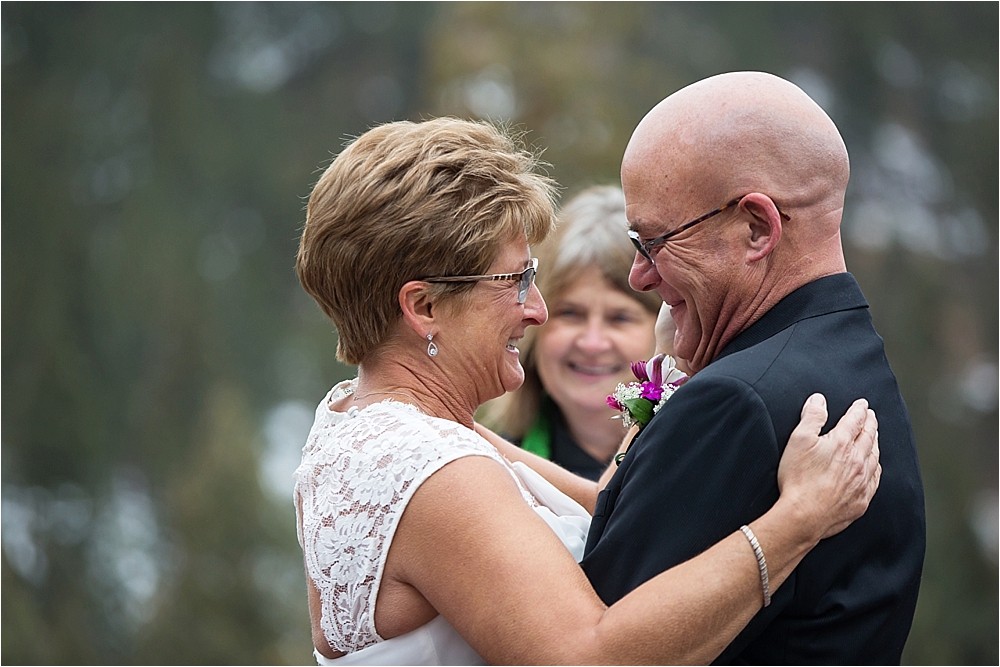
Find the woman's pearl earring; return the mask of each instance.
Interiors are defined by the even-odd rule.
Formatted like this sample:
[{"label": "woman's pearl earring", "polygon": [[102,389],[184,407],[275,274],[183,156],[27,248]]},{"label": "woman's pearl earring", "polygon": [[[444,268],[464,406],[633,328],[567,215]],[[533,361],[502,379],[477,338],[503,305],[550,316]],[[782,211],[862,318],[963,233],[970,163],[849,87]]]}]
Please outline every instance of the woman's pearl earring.
[{"label": "woman's pearl earring", "polygon": [[427,351],[428,356],[433,357],[437,356],[438,352],[438,347],[433,341],[433,334],[427,334],[426,339],[427,337],[428,342]]}]

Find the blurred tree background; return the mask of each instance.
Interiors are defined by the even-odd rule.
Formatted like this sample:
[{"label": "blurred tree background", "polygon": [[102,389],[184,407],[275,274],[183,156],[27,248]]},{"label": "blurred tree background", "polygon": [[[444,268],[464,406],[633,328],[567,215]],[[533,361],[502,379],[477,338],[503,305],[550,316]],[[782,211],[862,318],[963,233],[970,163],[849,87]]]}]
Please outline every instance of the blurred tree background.
[{"label": "blurred tree background", "polygon": [[335,362],[335,332],[298,286],[292,266],[306,198],[321,169],[349,138],[382,121],[449,115],[510,120],[524,128],[568,194],[594,183],[617,183],[619,161],[632,129],[655,102],[690,82],[723,71],[755,68],[795,81],[829,112],[845,136],[854,167],[844,223],[847,262],[865,291],[912,415],[926,484],[928,550],[920,599],[904,661],[913,664],[996,664],[998,660],[997,192],[998,172],[998,7],[997,3],[417,4],[3,3],[2,7],[2,662],[7,663],[311,663],[312,659],[300,552],[296,543],[290,480],[317,402],[331,385],[354,371]]}]

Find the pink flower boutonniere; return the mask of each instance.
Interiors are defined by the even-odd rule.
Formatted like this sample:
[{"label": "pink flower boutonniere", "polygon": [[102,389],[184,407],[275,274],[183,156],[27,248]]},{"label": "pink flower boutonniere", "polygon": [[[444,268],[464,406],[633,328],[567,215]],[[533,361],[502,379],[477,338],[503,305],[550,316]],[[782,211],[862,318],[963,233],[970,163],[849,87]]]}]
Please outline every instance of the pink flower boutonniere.
[{"label": "pink flower boutonniere", "polygon": [[676,368],[675,360],[668,355],[658,354],[646,362],[641,361],[633,362],[631,368],[638,381],[625,384],[618,384],[613,394],[607,397],[607,405],[622,412],[621,418],[626,429],[638,424],[641,429],[647,425],[652,418],[679,387],[687,381],[688,376]]}]

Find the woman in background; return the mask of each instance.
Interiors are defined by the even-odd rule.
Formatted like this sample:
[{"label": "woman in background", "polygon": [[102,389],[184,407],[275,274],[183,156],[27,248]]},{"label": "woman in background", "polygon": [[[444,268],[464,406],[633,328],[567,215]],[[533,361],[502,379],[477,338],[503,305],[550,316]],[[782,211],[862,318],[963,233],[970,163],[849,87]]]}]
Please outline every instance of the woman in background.
[{"label": "woman in background", "polygon": [[617,413],[605,403],[617,384],[635,381],[629,363],[654,355],[654,326],[662,301],[655,292],[635,292],[629,287],[628,278],[635,252],[626,234],[628,229],[623,192],[615,186],[589,188],[571,200],[559,214],[557,231],[533,250],[544,270],[538,274],[537,284],[549,308],[549,320],[541,327],[531,330],[520,348],[526,378],[521,388],[489,403],[484,409],[483,421],[530,451],[588,479],[597,480],[617,451],[625,433],[619,420],[612,419]]}]

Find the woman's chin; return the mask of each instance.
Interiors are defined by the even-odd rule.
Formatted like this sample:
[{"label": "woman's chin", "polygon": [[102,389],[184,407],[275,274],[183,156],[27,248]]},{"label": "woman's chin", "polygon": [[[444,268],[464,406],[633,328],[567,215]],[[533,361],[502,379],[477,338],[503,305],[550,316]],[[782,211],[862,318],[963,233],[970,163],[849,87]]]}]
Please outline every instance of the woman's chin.
[{"label": "woman's chin", "polygon": [[512,392],[521,387],[525,378],[524,371],[519,362],[516,362],[516,369],[512,368],[507,371],[501,378],[503,392]]}]

